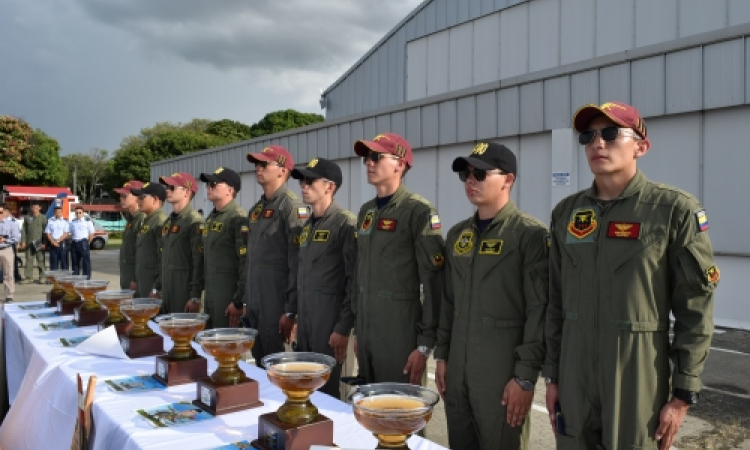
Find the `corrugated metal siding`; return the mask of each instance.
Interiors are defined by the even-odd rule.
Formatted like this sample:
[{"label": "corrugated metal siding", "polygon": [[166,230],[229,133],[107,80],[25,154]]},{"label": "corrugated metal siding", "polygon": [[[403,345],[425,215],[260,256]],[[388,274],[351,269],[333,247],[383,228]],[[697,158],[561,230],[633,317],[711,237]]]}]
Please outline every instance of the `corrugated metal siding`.
[{"label": "corrugated metal siding", "polygon": [[582,72],[571,75],[571,102],[572,108],[577,108],[585,104],[599,104],[599,70],[592,70],[590,71]]},{"label": "corrugated metal siding", "polygon": [[476,117],[476,96],[471,96],[458,99],[457,104],[457,141],[460,142],[474,141],[476,137],[477,122]]},{"label": "corrugated metal siding", "polygon": [[455,143],[457,139],[457,133],[456,126],[457,122],[456,115],[456,101],[454,100],[439,103],[439,111],[438,109],[439,117],[439,144],[443,145]]},{"label": "corrugated metal siding", "polygon": [[636,61],[631,64],[631,98],[632,104],[637,107],[643,117],[661,116],[665,113],[666,94],[665,83],[665,58],[663,55]]},{"label": "corrugated metal siding", "polygon": [[[574,43],[576,44],[561,45],[561,64],[567,64],[592,58],[594,55],[594,37],[595,18],[595,0],[566,0],[561,2],[561,25],[560,42],[565,43]],[[608,21],[608,26],[612,26],[612,22]]]},{"label": "corrugated metal siding", "polygon": [[335,127],[330,127],[323,129],[319,130],[317,134],[316,152],[311,155],[313,156],[307,159],[311,159],[314,157],[319,157],[328,158],[329,146],[328,140],[329,132],[331,128],[335,129]]},{"label": "corrugated metal siding", "polygon": [[644,46],[676,39],[678,35],[678,0],[661,0],[657,1],[649,0],[636,0],[636,8],[635,35],[636,47]]},{"label": "corrugated metal siding", "polygon": [[682,37],[718,29],[726,26],[727,20],[727,7],[726,0],[713,0],[709,1],[701,0],[680,0],[679,5],[679,36]]},{"label": "corrugated metal siding", "polygon": [[498,99],[497,103],[498,111],[498,137],[520,134],[520,108],[519,87],[512,87],[505,89],[498,90]]},{"label": "corrugated metal siding", "polygon": [[527,72],[528,68],[528,35],[527,31],[528,17],[528,4],[522,4],[509,9],[504,10],[500,17],[500,79],[521,75]]},{"label": "corrugated metal siding", "polygon": [[729,21],[728,25],[731,26],[745,23],[750,22],[750,3],[746,0],[729,0],[728,7],[728,13]]},{"label": "corrugated metal siding", "polygon": [[744,103],[745,97],[745,39],[738,39],[705,46],[704,51],[704,108],[714,108],[738,105]]},{"label": "corrugated metal siding", "polygon": [[413,100],[425,97],[427,96],[427,39],[410,43],[407,47],[407,100]]},{"label": "corrugated metal siding", "polygon": [[494,91],[483,94],[477,96],[477,115],[476,119],[477,139],[490,139],[497,136],[497,117],[496,92]]},{"label": "corrugated metal siding", "polygon": [[466,52],[473,54],[473,84],[478,85],[497,80],[499,76],[500,50],[500,14],[494,14],[478,19],[473,22],[473,52]]},{"label": "corrugated metal siding", "polygon": [[448,91],[449,59],[449,33],[439,33],[428,37],[427,58],[427,96],[431,96],[447,92]]},{"label": "corrugated metal siding", "polygon": [[377,126],[377,134],[391,131],[391,118],[390,114],[384,114],[386,115],[381,115],[377,117],[376,128]]},{"label": "corrugated metal siding", "polygon": [[545,129],[569,128],[571,122],[570,85],[570,80],[568,76],[564,76],[544,81],[544,125]]},{"label": "corrugated metal siding", "polygon": [[630,103],[630,63],[625,63],[603,68],[600,71],[600,98],[605,101],[615,100]]},{"label": "corrugated metal siding", "polygon": [[544,130],[544,85],[541,81],[533,83],[522,85],[520,91],[520,115],[521,119],[520,130],[522,134],[540,131]]},{"label": "corrugated metal siding", "polygon": [[703,85],[702,66],[702,48],[695,48],[672,53],[666,55],[666,109],[669,114],[698,110],[702,108]]},{"label": "corrugated metal siding", "polygon": [[635,22],[634,16],[635,12],[635,5],[634,0],[598,0],[596,3],[596,40],[595,44],[597,56],[605,55],[631,49],[634,45],[634,37],[635,31],[633,25]]},{"label": "corrugated metal siding", "polygon": [[536,0],[529,3],[529,69],[531,72],[550,68],[559,65],[559,54],[560,46],[558,43],[560,32],[560,0]]},{"label": "corrugated metal siding", "polygon": [[404,111],[394,112],[390,117],[391,127],[391,131],[402,136],[406,137],[406,132],[407,128],[406,123],[406,112]]},{"label": "corrugated metal siding", "polygon": [[418,147],[422,147],[421,130],[421,115],[422,113],[420,108],[414,108],[406,111],[407,123],[407,128],[405,136],[412,146]]},{"label": "corrugated metal siding", "polygon": [[472,73],[473,65],[471,52],[473,37],[473,22],[469,22],[451,29],[449,35],[449,82],[448,91],[454,91],[472,86],[473,80]]},{"label": "corrugated metal siding", "polygon": [[365,119],[364,120],[364,133],[365,139],[373,139],[376,135],[380,134],[377,127],[376,118],[374,117],[370,117]]},{"label": "corrugated metal siding", "polygon": [[439,143],[439,123],[438,104],[432,104],[421,108],[421,147],[437,146]]}]

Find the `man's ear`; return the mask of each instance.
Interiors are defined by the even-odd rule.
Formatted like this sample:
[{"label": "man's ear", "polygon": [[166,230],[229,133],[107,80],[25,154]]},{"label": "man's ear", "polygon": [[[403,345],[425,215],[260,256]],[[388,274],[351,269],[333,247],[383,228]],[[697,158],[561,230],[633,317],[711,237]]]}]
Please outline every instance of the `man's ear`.
[{"label": "man's ear", "polygon": [[634,159],[640,158],[641,157],[647,154],[650,149],[650,140],[646,139],[642,139],[638,141],[637,142],[637,147],[634,155]]}]

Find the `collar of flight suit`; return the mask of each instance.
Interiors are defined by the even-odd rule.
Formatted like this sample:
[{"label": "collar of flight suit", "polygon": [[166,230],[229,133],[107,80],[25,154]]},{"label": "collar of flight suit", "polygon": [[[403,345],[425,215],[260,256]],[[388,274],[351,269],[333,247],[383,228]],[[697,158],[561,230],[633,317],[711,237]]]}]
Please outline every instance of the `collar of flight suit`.
[{"label": "collar of flight suit", "polygon": [[285,195],[289,189],[287,183],[283,183],[270,197],[266,197],[264,193],[261,198],[264,206],[269,204],[280,198]]},{"label": "collar of flight suit", "polygon": [[214,209],[211,214],[215,216],[216,215],[235,210],[239,207],[238,206],[235,200],[235,198],[228,203],[221,209],[214,208]]},{"label": "collar of flight suit", "polygon": [[[322,217],[318,219],[318,224],[322,223],[322,222],[330,217],[342,209],[337,203],[334,199],[327,209]],[[309,220],[308,218],[308,223],[311,223],[312,216],[311,212]]]},{"label": "collar of flight suit", "polygon": [[[398,204],[409,197],[411,194],[406,188],[402,181],[397,190],[393,193],[391,200],[380,210],[383,211],[393,206],[398,206]],[[371,201],[377,206],[377,197]]]},{"label": "collar of flight suit", "polygon": [[163,211],[162,208],[157,208],[156,210],[152,211],[153,212],[147,215],[146,214],[146,219],[147,219]]},{"label": "collar of flight suit", "polygon": [[[637,172],[620,195],[614,200],[627,198],[636,194],[639,193],[648,182],[648,180],[644,174],[638,169]],[[594,200],[598,200],[596,186],[594,180],[591,187],[585,191],[585,196]]]},{"label": "collar of flight suit", "polygon": [[190,204],[187,204],[181,211],[174,216],[173,217],[171,213],[168,218],[172,222],[181,219],[188,216],[191,212],[193,209]]},{"label": "collar of flight suit", "polygon": [[[490,224],[486,227],[484,231],[486,231],[498,224],[502,223],[504,221],[508,218],[518,213],[517,207],[511,199],[507,202],[496,215]],[[478,215],[475,213],[472,219],[471,224],[474,228],[478,229],[477,224]]]}]

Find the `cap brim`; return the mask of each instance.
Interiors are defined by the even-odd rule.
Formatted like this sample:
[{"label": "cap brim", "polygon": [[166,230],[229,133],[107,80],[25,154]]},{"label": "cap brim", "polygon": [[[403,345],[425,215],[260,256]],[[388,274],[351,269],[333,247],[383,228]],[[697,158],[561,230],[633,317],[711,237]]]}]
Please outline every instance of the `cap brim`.
[{"label": "cap brim", "polygon": [[131,189],[125,188],[115,188],[114,191],[120,194],[125,194],[125,195],[133,193],[131,191]]},{"label": "cap brim", "polygon": [[170,177],[163,176],[159,178],[159,183],[165,185],[172,185],[170,186],[179,185],[183,185],[180,183],[175,182],[174,178]]},{"label": "cap brim", "polygon": [[573,122],[573,126],[576,131],[581,132],[586,131],[592,120],[598,116],[603,115],[619,125],[630,128],[630,125],[627,124],[609,114],[604,110],[592,104],[582,106],[574,115]]},{"label": "cap brim", "polygon": [[391,153],[388,151],[378,143],[375,141],[359,140],[355,142],[354,149],[356,155],[364,157],[368,155],[369,151],[372,151],[380,153]]},{"label": "cap brim", "polygon": [[199,176],[200,181],[205,182],[219,182],[221,181],[216,175],[212,174],[205,173],[201,173],[200,178]]},{"label": "cap brim", "polygon": [[131,192],[133,195],[138,196],[146,194],[143,189],[132,189]]},{"label": "cap brim", "polygon": [[263,162],[275,162],[275,160],[261,153],[248,153],[246,157],[248,161],[252,163]]},{"label": "cap brim", "polygon": [[303,178],[317,179],[322,178],[320,175],[308,170],[304,169],[294,169],[291,173],[292,178],[299,180]]},{"label": "cap brim", "polygon": [[468,165],[470,165],[477,169],[484,170],[488,170],[497,169],[498,167],[492,165],[486,162],[474,157],[459,157],[453,160],[452,167],[453,172],[459,172],[465,170]]}]

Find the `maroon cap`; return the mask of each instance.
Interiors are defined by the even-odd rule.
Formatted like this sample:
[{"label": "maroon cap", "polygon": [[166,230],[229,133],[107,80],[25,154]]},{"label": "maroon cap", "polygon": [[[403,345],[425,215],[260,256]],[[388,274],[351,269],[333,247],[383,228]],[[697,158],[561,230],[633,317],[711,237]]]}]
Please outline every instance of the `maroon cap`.
[{"label": "maroon cap", "polygon": [[248,153],[247,158],[251,163],[264,162],[275,162],[291,171],[294,167],[294,160],[288,150],[281,146],[276,145],[272,145],[265,148],[259,153]]},{"label": "maroon cap", "polygon": [[411,147],[407,140],[399,135],[392,133],[378,134],[373,140],[359,140],[355,142],[354,149],[356,154],[363,157],[367,155],[371,151],[382,153],[387,153],[392,154],[404,159],[408,166],[412,168],[413,160],[413,155]]},{"label": "maroon cap", "polygon": [[181,186],[197,194],[198,190],[197,182],[191,174],[185,173],[175,173],[168,177],[164,176],[159,178],[159,182],[162,184],[174,186]]},{"label": "maroon cap", "polygon": [[574,115],[573,124],[574,129],[580,132],[586,131],[591,121],[596,117],[600,115],[604,115],[614,122],[624,127],[633,129],[641,138],[647,139],[647,128],[645,122],[636,108],[630,105],[619,102],[608,102],[598,106],[591,104],[585,105],[579,109]]},{"label": "maroon cap", "polygon": [[131,180],[123,184],[123,188],[114,188],[115,192],[122,194],[131,194],[133,189],[139,189],[143,187],[143,182],[136,180]]}]

